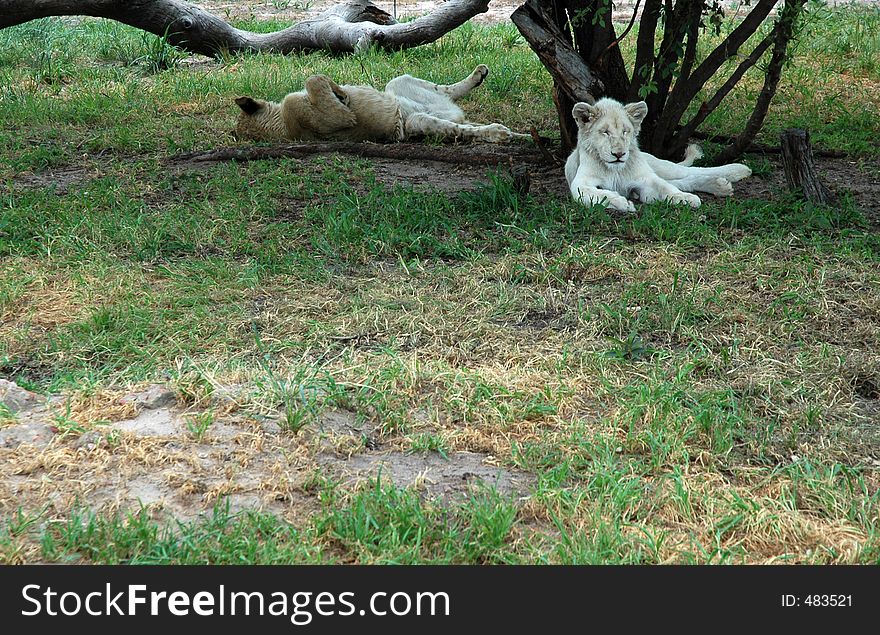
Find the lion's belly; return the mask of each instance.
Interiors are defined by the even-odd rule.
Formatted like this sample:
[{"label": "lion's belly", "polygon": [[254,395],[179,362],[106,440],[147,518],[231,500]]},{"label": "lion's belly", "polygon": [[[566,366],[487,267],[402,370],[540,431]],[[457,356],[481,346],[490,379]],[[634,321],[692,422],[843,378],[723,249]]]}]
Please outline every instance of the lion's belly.
[{"label": "lion's belly", "polygon": [[402,127],[400,110],[397,99],[393,95],[362,87],[355,87],[343,86],[349,96],[349,107],[358,119],[355,128],[340,132],[339,137],[354,141],[370,140],[377,141],[395,141],[400,139]]},{"label": "lion's belly", "polygon": [[465,116],[463,111],[450,100],[441,98],[438,94],[426,94],[424,100],[417,100],[402,96],[396,96],[398,100],[404,120],[414,114],[421,113],[433,116],[448,121],[457,123],[461,123],[465,121]]}]

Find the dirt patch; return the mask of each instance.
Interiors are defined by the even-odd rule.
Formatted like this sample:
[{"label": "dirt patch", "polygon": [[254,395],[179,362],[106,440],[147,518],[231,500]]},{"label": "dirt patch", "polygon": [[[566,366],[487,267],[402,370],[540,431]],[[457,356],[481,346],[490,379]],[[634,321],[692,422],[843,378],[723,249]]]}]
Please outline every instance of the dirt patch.
[{"label": "dirt patch", "polygon": [[328,411],[298,434],[283,430],[281,414],[261,419],[234,412],[216,415],[203,430],[192,424],[205,410],[188,408],[170,398],[171,390],[153,385],[146,390],[124,396],[120,401],[138,406],[136,416],[83,429],[62,429],[52,417],[51,403],[29,401],[0,430],[0,509],[46,510],[61,516],[83,504],[97,511],[128,511],[146,507],[158,518],[190,520],[211,512],[218,499],[228,501],[232,510],[259,510],[292,519],[313,512],[318,504],[309,485],[317,474],[351,488],[380,475],[400,487],[416,487],[427,497],[448,501],[463,495],[479,484],[494,486],[502,495],[524,496],[534,480],[530,475],[495,465],[487,455],[469,452],[409,454],[384,448],[375,426],[344,410]]},{"label": "dirt patch", "polygon": [[[866,214],[873,225],[880,225],[880,160],[858,160],[851,158],[817,158],[813,159],[818,173],[823,182],[838,194],[850,193],[856,205]],[[739,198],[750,198],[762,200],[776,200],[788,194],[787,185],[779,156],[767,157],[771,167],[768,173],[746,179],[735,184],[735,196]]]},{"label": "dirt patch", "polygon": [[475,189],[481,180],[485,180],[485,170],[478,170],[476,175],[473,166],[458,166],[447,163],[432,161],[410,161],[404,162],[385,159],[373,159],[373,163],[377,181],[388,187],[400,185],[410,186],[417,191],[429,191],[456,192]]},{"label": "dirt patch", "polygon": [[422,453],[386,452],[356,455],[342,461],[332,456],[321,456],[318,461],[344,483],[351,486],[364,481],[371,481],[377,478],[386,479],[399,487],[415,487],[426,493],[430,498],[439,498],[445,501],[453,500],[465,494],[475,486],[490,485],[503,495],[514,496],[523,494],[535,480],[526,473],[513,471],[488,464],[486,455],[468,452],[456,452],[443,456],[435,452]]},{"label": "dirt patch", "polygon": [[90,173],[90,168],[80,166],[64,166],[40,172],[30,172],[17,175],[13,181],[14,188],[23,190],[53,187],[55,193],[59,195],[67,194],[71,187],[89,180],[95,176]]}]

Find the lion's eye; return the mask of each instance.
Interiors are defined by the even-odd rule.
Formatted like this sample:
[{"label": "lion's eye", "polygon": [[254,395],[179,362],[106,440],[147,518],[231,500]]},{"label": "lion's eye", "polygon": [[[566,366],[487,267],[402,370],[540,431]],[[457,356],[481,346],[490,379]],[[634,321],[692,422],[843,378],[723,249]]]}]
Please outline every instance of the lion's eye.
[{"label": "lion's eye", "polygon": [[609,136],[610,136],[610,132],[608,130],[604,130],[603,133],[604,135]]}]

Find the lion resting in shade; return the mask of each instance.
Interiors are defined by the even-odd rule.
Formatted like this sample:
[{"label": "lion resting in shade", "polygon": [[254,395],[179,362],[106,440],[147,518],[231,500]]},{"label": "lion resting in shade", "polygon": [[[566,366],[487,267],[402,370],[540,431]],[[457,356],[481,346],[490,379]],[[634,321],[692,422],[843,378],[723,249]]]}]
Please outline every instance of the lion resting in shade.
[{"label": "lion resting in shade", "polygon": [[577,146],[566,161],[565,172],[573,198],[587,205],[599,204],[625,212],[636,210],[631,198],[647,203],[659,200],[699,207],[702,201],[694,192],[705,192],[720,196],[730,196],[733,192],[732,183],[751,176],[751,170],[745,165],[737,163],[714,167],[695,167],[690,165],[699,153],[695,146],[689,147],[685,160],[678,164],[661,159],[639,149],[637,139],[641,124],[649,111],[645,101],[625,105],[611,98],[602,98],[593,105],[583,102],[575,104],[572,114],[579,128]]}]

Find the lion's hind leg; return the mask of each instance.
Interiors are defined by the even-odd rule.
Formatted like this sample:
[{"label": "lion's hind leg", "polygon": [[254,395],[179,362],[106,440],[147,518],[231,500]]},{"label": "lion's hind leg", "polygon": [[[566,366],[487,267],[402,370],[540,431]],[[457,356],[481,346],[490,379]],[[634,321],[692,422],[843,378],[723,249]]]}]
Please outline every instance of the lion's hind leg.
[{"label": "lion's hind leg", "polygon": [[424,94],[440,94],[455,101],[466,95],[483,82],[488,73],[488,67],[480,63],[468,77],[456,83],[447,85],[438,84],[406,74],[393,79],[386,84],[385,91],[400,96],[406,97],[419,102],[426,101],[431,101],[431,97]]},{"label": "lion's hind leg", "polygon": [[751,175],[751,171],[746,165],[737,163],[711,167],[694,167],[688,164],[690,157],[686,156],[686,160],[681,163],[676,163],[658,158],[646,152],[642,152],[642,156],[651,169],[662,179],[671,180],[685,179],[697,175],[708,177],[720,177],[731,182],[739,181]]},{"label": "lion's hind leg", "polygon": [[423,91],[430,93],[438,93],[455,101],[466,95],[475,88],[482,84],[488,73],[488,67],[480,63],[469,76],[458,82],[448,85],[438,84],[406,74],[393,79],[386,84],[385,90],[396,95],[412,98],[421,101],[417,95]]},{"label": "lion's hind leg", "polygon": [[418,137],[434,135],[449,139],[455,139],[491,142],[495,143],[508,141],[514,138],[529,138],[528,135],[513,132],[505,126],[495,123],[486,125],[466,123],[457,123],[424,113],[415,113],[407,118],[405,122],[405,137]]},{"label": "lion's hind leg", "polygon": [[730,181],[723,177],[710,175],[695,174],[681,179],[670,179],[668,183],[682,191],[687,192],[706,192],[721,197],[733,196],[733,187]]},{"label": "lion's hind leg", "polygon": [[463,97],[482,84],[488,74],[489,70],[485,64],[479,64],[468,77],[454,84],[438,86],[442,92],[444,92],[454,101]]}]

